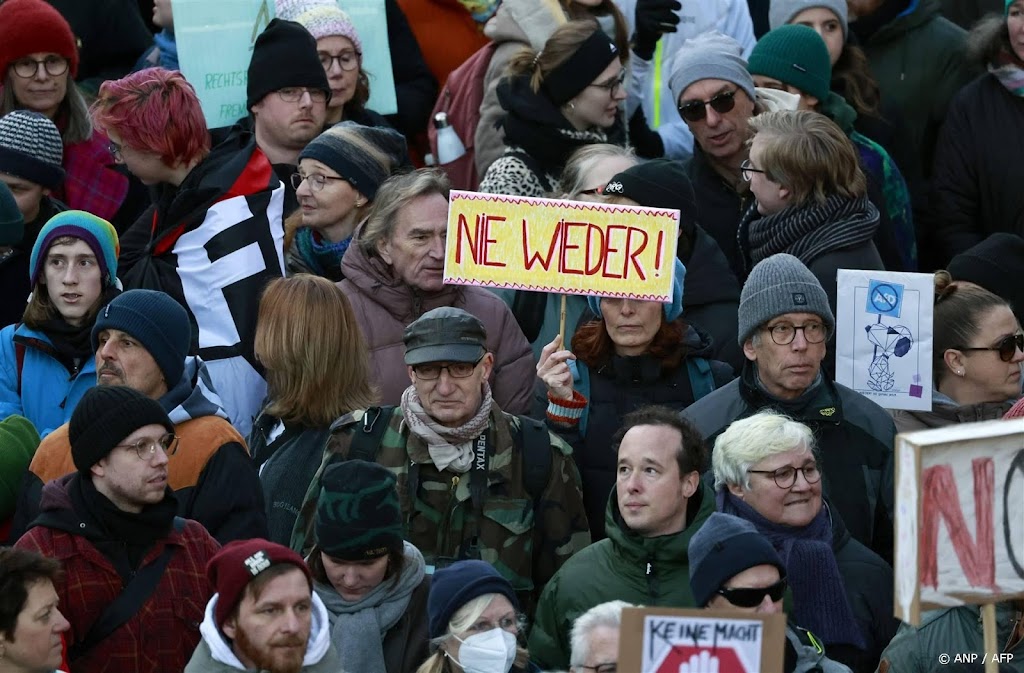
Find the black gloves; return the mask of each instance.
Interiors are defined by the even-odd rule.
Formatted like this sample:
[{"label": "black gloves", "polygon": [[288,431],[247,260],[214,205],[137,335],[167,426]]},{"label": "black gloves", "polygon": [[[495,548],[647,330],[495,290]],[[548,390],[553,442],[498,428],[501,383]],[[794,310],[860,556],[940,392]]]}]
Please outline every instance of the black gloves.
[{"label": "black gloves", "polygon": [[639,156],[650,159],[662,157],[664,153],[664,145],[660,134],[648,127],[642,107],[638,107],[629,121],[629,130],[630,142]]},{"label": "black gloves", "polygon": [[662,34],[676,31],[676,27],[680,19],[677,13],[681,8],[679,0],[637,0],[635,11],[635,29],[633,50],[638,57],[644,60],[650,60],[653,56],[656,44]]}]

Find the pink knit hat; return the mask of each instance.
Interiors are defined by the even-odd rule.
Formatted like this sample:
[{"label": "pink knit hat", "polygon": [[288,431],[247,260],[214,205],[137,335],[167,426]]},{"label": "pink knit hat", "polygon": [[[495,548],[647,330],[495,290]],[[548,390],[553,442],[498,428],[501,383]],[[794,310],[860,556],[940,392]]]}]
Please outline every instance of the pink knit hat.
[{"label": "pink knit hat", "polygon": [[299,22],[304,27],[318,40],[324,37],[339,35],[348,38],[353,44],[357,52],[361,55],[363,51],[360,39],[350,18],[333,0],[276,0],[276,9],[278,18]]}]

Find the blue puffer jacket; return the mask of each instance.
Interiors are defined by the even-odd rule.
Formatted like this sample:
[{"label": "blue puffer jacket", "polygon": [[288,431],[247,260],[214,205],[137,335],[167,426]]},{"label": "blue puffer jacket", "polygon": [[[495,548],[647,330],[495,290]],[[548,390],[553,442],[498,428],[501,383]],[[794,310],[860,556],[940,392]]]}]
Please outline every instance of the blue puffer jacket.
[{"label": "blue puffer jacket", "polygon": [[[60,362],[50,339],[43,333],[22,324],[8,326],[0,330],[0,420],[15,414],[24,416],[32,422],[42,438],[69,420],[75,407],[86,391],[96,384],[95,359],[90,358],[71,369]],[[19,377],[15,341],[25,346],[19,394]]]}]

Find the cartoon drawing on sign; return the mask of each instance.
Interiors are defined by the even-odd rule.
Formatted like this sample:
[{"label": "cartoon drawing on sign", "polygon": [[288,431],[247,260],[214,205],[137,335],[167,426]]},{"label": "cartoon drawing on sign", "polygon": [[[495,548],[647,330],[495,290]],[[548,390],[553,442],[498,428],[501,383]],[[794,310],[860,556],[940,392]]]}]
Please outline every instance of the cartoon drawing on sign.
[{"label": "cartoon drawing on sign", "polygon": [[[889,284],[879,284],[870,292],[868,301],[873,308],[880,310],[877,323],[864,326],[868,340],[874,345],[874,356],[868,368],[868,386],[877,391],[888,391],[894,388],[896,380],[889,361],[890,356],[903,357],[912,349],[914,339],[910,329],[903,325],[890,326],[882,322],[882,311],[899,313],[899,299],[902,295],[902,286],[898,286],[899,290]],[[910,395],[920,396],[920,385],[911,385]]]}]

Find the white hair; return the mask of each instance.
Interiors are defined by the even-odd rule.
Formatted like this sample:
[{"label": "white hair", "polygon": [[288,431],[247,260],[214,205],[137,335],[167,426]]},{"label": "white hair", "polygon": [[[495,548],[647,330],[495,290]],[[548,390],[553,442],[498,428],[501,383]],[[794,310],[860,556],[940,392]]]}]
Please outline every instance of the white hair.
[{"label": "white hair", "polygon": [[590,635],[596,628],[605,627],[616,629],[620,628],[622,610],[633,605],[621,600],[613,600],[594,606],[575,620],[571,630],[571,649],[570,666],[575,669],[584,665],[590,655]]},{"label": "white hair", "polygon": [[740,485],[747,491],[750,487],[749,469],[765,458],[801,447],[812,453],[815,445],[813,433],[809,427],[771,410],[763,410],[747,418],[735,421],[716,439],[712,456],[712,468],[714,476],[714,486],[716,490],[723,486]]}]

